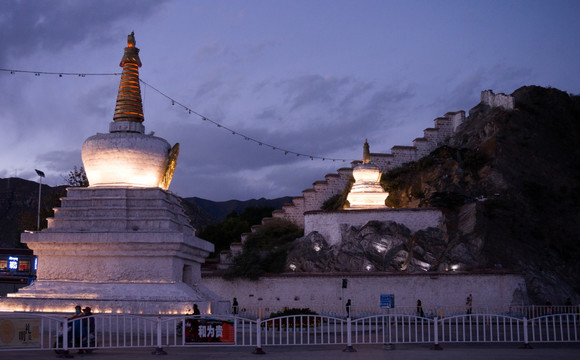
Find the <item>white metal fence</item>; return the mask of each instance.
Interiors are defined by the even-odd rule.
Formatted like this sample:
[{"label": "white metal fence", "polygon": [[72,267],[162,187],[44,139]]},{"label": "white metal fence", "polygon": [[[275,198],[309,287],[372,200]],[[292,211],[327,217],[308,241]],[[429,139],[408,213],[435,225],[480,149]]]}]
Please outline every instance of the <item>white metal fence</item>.
[{"label": "white metal fence", "polygon": [[387,314],[350,318],[321,315],[295,315],[264,319],[251,319],[239,317],[202,315],[198,316],[146,316],[115,314],[99,314],[74,320],[70,320],[60,316],[30,313],[0,314],[0,325],[1,329],[12,328],[14,335],[9,340],[5,335],[0,341],[0,350],[48,350],[64,351],[75,349],[155,348],[159,350],[172,347],[199,346],[252,346],[259,350],[263,346],[294,345],[335,345],[398,344],[426,343],[438,346],[442,343],[519,343],[524,344],[546,342],[580,342],[580,315],[576,312],[545,315],[529,319],[500,314],[462,314],[442,318],[437,317],[431,318],[405,314]]},{"label": "white metal fence", "polygon": [[[525,317],[529,319],[536,317],[555,314],[574,313],[580,313],[580,306],[556,305],[523,305],[521,306],[475,306],[470,309],[472,314],[493,314],[504,315],[523,319]],[[351,306],[351,317],[356,318],[378,315],[398,314],[399,315],[418,315],[416,306],[398,306],[392,309],[388,308],[369,307],[359,306]],[[432,319],[436,317],[443,318],[457,315],[466,314],[468,310],[466,306],[456,306],[434,305],[432,306],[421,306],[425,317]],[[287,309],[287,307],[279,306],[246,306],[239,309],[239,316],[250,319],[268,318],[273,314]],[[318,314],[333,317],[346,317],[346,312],[345,307],[317,307],[315,306],[308,308]]]}]

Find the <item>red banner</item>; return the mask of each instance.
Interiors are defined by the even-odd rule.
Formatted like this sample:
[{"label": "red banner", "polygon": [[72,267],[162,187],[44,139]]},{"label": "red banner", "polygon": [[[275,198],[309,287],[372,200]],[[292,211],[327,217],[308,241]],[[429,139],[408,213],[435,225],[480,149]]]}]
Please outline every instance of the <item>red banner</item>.
[{"label": "red banner", "polygon": [[185,318],[185,343],[206,343],[210,342],[229,343],[235,343],[235,329],[233,320],[221,320],[209,318]]}]

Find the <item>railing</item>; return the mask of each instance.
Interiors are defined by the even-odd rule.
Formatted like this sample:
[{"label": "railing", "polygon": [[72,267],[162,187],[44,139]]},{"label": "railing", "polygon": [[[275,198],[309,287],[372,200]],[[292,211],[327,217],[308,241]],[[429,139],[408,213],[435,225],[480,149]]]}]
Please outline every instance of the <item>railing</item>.
[{"label": "railing", "polygon": [[[570,313],[580,313],[580,306],[554,305],[523,305],[521,306],[475,306],[471,308],[471,314],[496,314],[514,317],[522,319],[525,317],[529,319],[532,318],[546,315]],[[359,318],[377,315],[388,315],[392,314],[403,315],[418,315],[416,306],[398,306],[394,309],[384,308],[357,306],[351,306],[351,318]],[[436,305],[432,306],[422,306],[424,317],[432,319],[436,317],[441,318],[466,314],[468,310],[466,306],[451,306]],[[240,307],[238,316],[250,319],[268,318],[274,313],[288,309],[287,307],[279,306],[249,306],[247,307]],[[344,307],[331,307],[325,306],[318,307],[314,306],[308,308],[320,315],[339,318],[342,317],[346,318],[346,311]]]},{"label": "railing", "polygon": [[199,316],[146,316],[115,314],[100,314],[73,320],[59,316],[29,313],[0,314],[0,326],[14,329],[14,336],[7,342],[5,335],[1,340],[0,350],[54,350],[58,351],[129,348],[154,348],[160,351],[168,347],[211,346],[251,346],[261,350],[261,346],[298,345],[345,345],[352,350],[353,345],[378,344],[401,344],[428,343],[438,347],[440,343],[520,343],[524,344],[544,342],[580,342],[580,315],[573,313],[551,314],[529,319],[500,314],[463,314],[438,318],[421,317],[407,314],[385,314],[351,318],[322,315],[296,315],[254,320],[240,317],[203,315]]}]

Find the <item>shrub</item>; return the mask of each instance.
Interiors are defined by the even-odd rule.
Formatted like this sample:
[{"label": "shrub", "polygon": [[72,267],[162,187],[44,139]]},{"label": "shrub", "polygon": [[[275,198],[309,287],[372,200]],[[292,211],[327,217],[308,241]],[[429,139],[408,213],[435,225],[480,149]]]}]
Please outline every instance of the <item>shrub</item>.
[{"label": "shrub", "polygon": [[273,219],[259,228],[255,232],[250,234],[244,243],[242,253],[235,258],[232,267],[225,272],[224,278],[230,280],[237,278],[246,278],[252,280],[256,280],[265,273],[284,273],[286,260],[289,248],[294,240],[299,237],[303,236],[303,230],[289,221],[280,219]]}]

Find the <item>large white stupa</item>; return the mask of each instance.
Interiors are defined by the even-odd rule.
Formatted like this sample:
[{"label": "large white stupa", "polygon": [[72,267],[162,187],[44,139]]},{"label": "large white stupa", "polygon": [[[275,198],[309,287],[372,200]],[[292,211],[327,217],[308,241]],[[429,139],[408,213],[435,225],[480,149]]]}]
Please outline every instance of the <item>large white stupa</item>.
[{"label": "large white stupa", "polygon": [[219,299],[201,284],[200,266],[214,249],[214,245],[197,237],[177,197],[167,190],[176,165],[178,145],[171,147],[166,140],[145,133],[139,78],[140,62],[133,32],[128,37],[128,44],[121,62],[123,70],[114,116],[107,133],[90,136],[83,145],[82,156],[90,186],[86,188],[69,188],[53,218],[48,220],[48,227],[40,232],[23,233],[21,239],[38,257],[37,281],[0,302],[0,310],[70,312],[76,304],[90,307],[97,312],[116,312],[149,314],[168,313],[185,313],[195,302],[203,312],[220,313],[227,304]]}]

